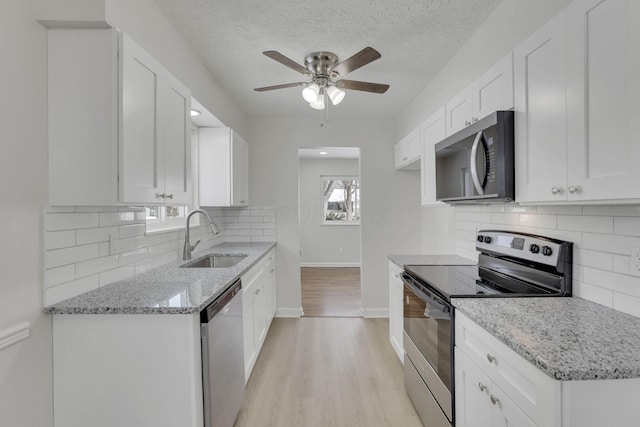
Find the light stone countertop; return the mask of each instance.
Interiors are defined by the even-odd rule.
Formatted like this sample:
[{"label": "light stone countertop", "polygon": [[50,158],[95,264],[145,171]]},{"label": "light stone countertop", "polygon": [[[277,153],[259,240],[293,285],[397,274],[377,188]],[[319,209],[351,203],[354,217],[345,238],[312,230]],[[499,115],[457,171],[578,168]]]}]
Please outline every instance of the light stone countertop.
[{"label": "light stone countertop", "polygon": [[192,261],[207,254],[248,254],[246,258],[234,266],[226,268],[179,268],[188,261],[179,260],[134,276],[113,283],[44,308],[44,312],[50,314],[183,314],[198,313],[225,291],[236,279],[246,272],[274,247],[276,243],[226,243],[197,251],[192,254]]},{"label": "light stone countertop", "polygon": [[456,255],[388,255],[388,259],[400,267],[407,265],[476,265],[478,262]]},{"label": "light stone countertop", "polygon": [[478,324],[498,339],[552,378],[565,381],[640,378],[640,318],[635,317],[577,297],[561,298],[453,298],[452,303],[456,309]]}]

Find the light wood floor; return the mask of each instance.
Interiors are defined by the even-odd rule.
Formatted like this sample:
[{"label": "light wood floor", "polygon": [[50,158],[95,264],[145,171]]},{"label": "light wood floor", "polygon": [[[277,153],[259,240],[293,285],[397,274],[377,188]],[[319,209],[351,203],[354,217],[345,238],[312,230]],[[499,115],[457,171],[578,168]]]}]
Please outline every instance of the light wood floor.
[{"label": "light wood floor", "polygon": [[385,426],[402,427],[423,427],[404,389],[402,366],[389,344],[387,319],[342,318],[275,318],[247,386],[245,401],[234,427],[381,427]]},{"label": "light wood floor", "polygon": [[360,268],[328,268],[302,267],[301,272],[301,292],[302,304],[305,317],[360,317],[361,299]]}]

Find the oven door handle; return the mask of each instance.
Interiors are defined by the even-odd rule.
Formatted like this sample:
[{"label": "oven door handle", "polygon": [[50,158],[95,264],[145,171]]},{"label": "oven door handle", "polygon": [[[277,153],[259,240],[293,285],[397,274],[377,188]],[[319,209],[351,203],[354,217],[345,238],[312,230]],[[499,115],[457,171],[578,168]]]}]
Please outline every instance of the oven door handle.
[{"label": "oven door handle", "polygon": [[410,280],[412,280],[404,272],[401,276],[402,280],[407,287],[417,296],[424,301],[436,307],[441,311],[446,313],[450,313],[450,306],[442,302],[438,301],[425,293],[414,285]]}]

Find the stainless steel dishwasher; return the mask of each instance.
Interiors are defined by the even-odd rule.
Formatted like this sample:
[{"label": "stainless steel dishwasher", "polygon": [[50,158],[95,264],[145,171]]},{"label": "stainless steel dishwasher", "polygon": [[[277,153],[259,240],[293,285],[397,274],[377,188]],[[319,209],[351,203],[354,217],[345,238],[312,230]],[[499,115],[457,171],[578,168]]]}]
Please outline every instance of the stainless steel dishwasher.
[{"label": "stainless steel dishwasher", "polygon": [[218,298],[201,312],[202,368],[203,380],[204,413],[205,427],[232,427],[243,402],[245,392],[243,339],[241,283],[239,278]]}]

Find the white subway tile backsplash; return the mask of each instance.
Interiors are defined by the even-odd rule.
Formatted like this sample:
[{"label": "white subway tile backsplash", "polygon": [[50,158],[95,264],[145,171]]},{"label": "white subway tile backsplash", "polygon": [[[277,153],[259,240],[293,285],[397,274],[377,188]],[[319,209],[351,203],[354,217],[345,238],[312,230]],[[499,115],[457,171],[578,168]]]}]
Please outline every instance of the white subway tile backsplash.
[{"label": "white subway tile backsplash", "polygon": [[600,270],[588,267],[584,267],[584,282],[595,285],[618,292],[640,297],[640,278],[617,273]]},{"label": "white subway tile backsplash", "polygon": [[613,254],[584,249],[576,246],[573,251],[573,257],[574,263],[583,266],[588,266],[602,270],[613,271],[614,262],[613,261]]},{"label": "white subway tile backsplash", "polygon": [[75,246],[76,242],[76,230],[68,230],[64,231],[46,232],[45,237],[45,246],[46,250],[50,250]]},{"label": "white subway tile backsplash", "polygon": [[616,234],[636,236],[640,236],[640,217],[615,217],[614,220],[614,233]]},{"label": "white subway tile backsplash", "polygon": [[46,212],[49,213],[68,213],[75,212],[76,207],[70,206],[47,206],[46,208]]},{"label": "white subway tile backsplash", "polygon": [[573,283],[573,295],[579,296],[582,298],[613,308],[613,297],[614,293],[612,290],[603,288],[599,286],[588,284],[574,278]]},{"label": "white subway tile backsplash", "polygon": [[582,206],[574,205],[541,205],[536,207],[539,214],[564,215],[582,215]]},{"label": "white subway tile backsplash", "polygon": [[254,236],[263,235],[263,234],[262,230],[238,230],[238,235],[241,236]]},{"label": "white subway tile backsplash", "polygon": [[46,215],[46,220],[45,222],[47,231],[70,230],[97,227],[98,225],[98,213],[51,213]]},{"label": "white subway tile backsplash", "polygon": [[75,279],[75,265],[72,264],[46,270],[45,277],[45,287],[50,288],[63,283],[71,281]]},{"label": "white subway tile backsplash", "polygon": [[135,212],[106,212],[99,214],[99,223],[100,227],[120,225],[133,224],[135,220]]},{"label": "white subway tile backsplash", "polygon": [[119,237],[122,239],[126,238],[144,236],[146,229],[146,224],[136,224],[134,225],[127,225],[119,227]]},{"label": "white subway tile backsplash", "polygon": [[622,293],[614,292],[613,295],[613,308],[620,311],[624,312],[637,317],[640,317],[640,298],[636,296],[627,295]]},{"label": "white subway tile backsplash", "polygon": [[99,286],[104,286],[113,282],[127,278],[135,275],[135,264],[131,264],[126,266],[106,271],[99,274]]},{"label": "white subway tile backsplash", "polygon": [[587,216],[591,215],[624,217],[627,216],[640,216],[640,205],[595,205],[593,206],[583,206],[583,215]]},{"label": "white subway tile backsplash", "polygon": [[138,248],[140,249],[135,249],[124,253],[120,253],[118,257],[120,266],[131,264],[144,259],[149,256],[149,248]]},{"label": "white subway tile backsplash", "polygon": [[91,228],[79,230],[76,231],[76,237],[78,245],[94,243],[101,242],[106,242],[110,240],[110,235],[113,235],[117,240],[118,236],[118,227],[103,227],[101,228]]},{"label": "white subway tile backsplash", "polygon": [[114,255],[115,256],[110,256],[97,258],[82,262],[76,264],[76,277],[79,278],[100,273],[104,271],[112,269],[118,267],[118,257]]},{"label": "white subway tile backsplash", "polygon": [[547,229],[555,229],[557,226],[557,216],[553,215],[543,214],[535,214],[527,213],[520,215],[520,224],[524,226],[535,227]]},{"label": "white subway tile backsplash", "polygon": [[76,263],[90,259],[99,257],[99,246],[95,243],[90,245],[76,246],[68,248],[47,251],[46,258],[46,265],[47,269],[64,265]]},{"label": "white subway tile backsplash", "polygon": [[[146,234],[146,209],[139,207],[67,207],[57,208],[47,207],[45,217],[45,300],[47,305],[134,275],[179,259],[184,241],[184,230]],[[199,248],[205,248],[225,242],[240,242],[259,241],[274,242],[276,238],[276,227],[275,208],[224,208],[206,209],[222,231],[219,235],[213,235],[209,226],[203,222],[198,226],[192,224],[191,233],[192,241],[201,240]],[[244,230],[245,235],[238,236],[238,230]],[[117,245],[117,250],[111,247],[112,242]]]},{"label": "white subway tile backsplash", "polygon": [[631,248],[640,247],[640,237],[634,237],[618,235],[583,233],[583,240],[582,244],[584,248],[600,251],[624,255],[629,255]]},{"label": "white subway tile backsplash", "polygon": [[83,293],[99,288],[99,280],[98,276],[91,276],[65,283],[45,290],[45,297],[48,304],[53,304]]},{"label": "white subway tile backsplash", "polygon": [[631,274],[630,267],[630,261],[631,257],[622,255],[613,255],[613,271],[618,273],[625,274]]},{"label": "white subway tile backsplash", "polygon": [[566,230],[581,231],[596,233],[607,233],[611,234],[613,231],[613,217],[609,216],[573,216],[567,215],[558,217],[558,228]]}]

